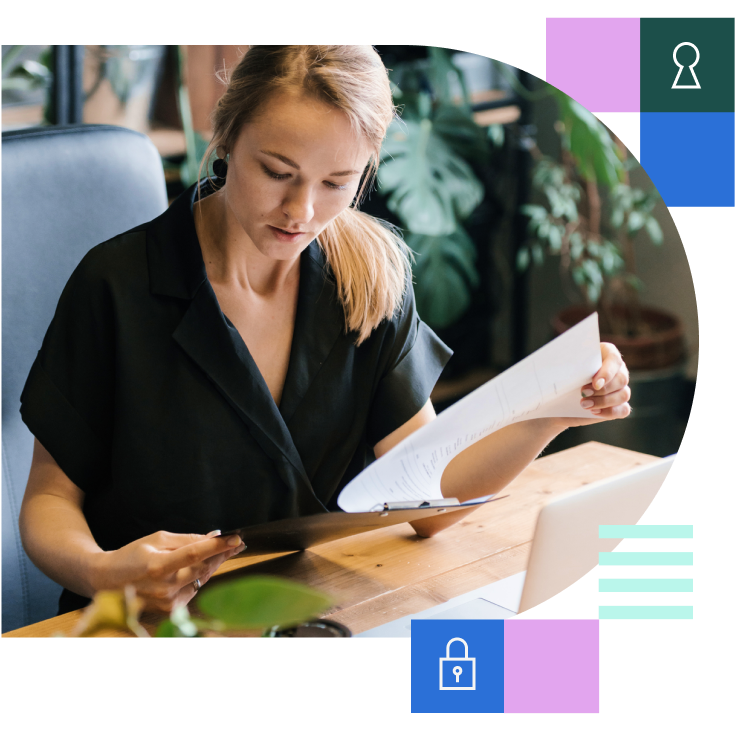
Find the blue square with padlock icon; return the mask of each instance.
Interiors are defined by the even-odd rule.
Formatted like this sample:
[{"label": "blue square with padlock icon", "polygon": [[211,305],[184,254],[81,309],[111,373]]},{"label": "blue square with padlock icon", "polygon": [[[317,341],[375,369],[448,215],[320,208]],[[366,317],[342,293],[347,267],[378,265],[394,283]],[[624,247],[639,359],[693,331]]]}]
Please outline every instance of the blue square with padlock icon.
[{"label": "blue square with padlock icon", "polygon": [[504,635],[503,620],[413,620],[411,628],[411,682],[412,712],[438,713],[443,712],[503,712],[504,700]]}]

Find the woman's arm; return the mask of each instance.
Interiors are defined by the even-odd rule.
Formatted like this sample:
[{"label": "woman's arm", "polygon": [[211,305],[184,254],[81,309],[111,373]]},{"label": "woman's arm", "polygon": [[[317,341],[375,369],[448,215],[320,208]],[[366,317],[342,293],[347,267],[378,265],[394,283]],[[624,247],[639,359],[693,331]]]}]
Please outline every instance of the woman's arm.
[{"label": "woman's arm", "polygon": [[[523,471],[566,426],[554,419],[533,419],[509,425],[493,433],[464,450],[449,463],[442,476],[441,487],[443,496],[458,499],[461,503],[476,498],[498,493]],[[465,511],[459,511],[416,522],[413,526],[418,535],[430,537],[460,520],[477,508],[472,508]]]},{"label": "woman's arm", "polygon": [[84,494],[60,469],[49,453],[35,440],[30,474],[20,512],[19,525],[24,549],[36,566],[47,575],[68,589],[86,597],[91,597],[95,591],[93,568],[103,552],[95,542],[82,512]]},{"label": "woman's arm", "polygon": [[19,525],[24,549],[35,565],[49,577],[73,592],[89,598],[102,589],[121,589],[130,583],[149,608],[167,611],[179,604],[185,604],[196,594],[192,583],[196,578],[205,583],[220,564],[243,549],[240,537],[214,538],[192,534],[156,533],[114,551],[103,551],[95,541],[83,513],[84,493],[70,480],[43,446],[36,439],[30,474],[20,513]]},{"label": "woman's arm", "polygon": [[[537,419],[512,424],[493,433],[464,450],[448,464],[442,476],[441,483],[442,495],[447,498],[456,498],[461,502],[499,492],[533,461],[552,439],[564,429],[564,425],[556,425],[552,419]],[[376,445],[375,452],[377,458],[383,455],[404,438],[435,418],[435,412],[429,401],[411,420]],[[410,523],[419,536],[429,537],[461,520],[476,508],[465,510]]]}]

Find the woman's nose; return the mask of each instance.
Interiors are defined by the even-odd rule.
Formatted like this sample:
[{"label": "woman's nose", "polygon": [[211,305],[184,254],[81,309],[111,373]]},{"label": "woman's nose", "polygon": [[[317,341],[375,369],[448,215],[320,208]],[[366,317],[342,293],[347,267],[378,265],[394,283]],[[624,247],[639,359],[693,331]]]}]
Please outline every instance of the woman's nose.
[{"label": "woman's nose", "polygon": [[312,195],[308,187],[295,187],[284,202],[283,209],[285,214],[293,224],[309,223],[313,217],[314,213],[314,209]]}]

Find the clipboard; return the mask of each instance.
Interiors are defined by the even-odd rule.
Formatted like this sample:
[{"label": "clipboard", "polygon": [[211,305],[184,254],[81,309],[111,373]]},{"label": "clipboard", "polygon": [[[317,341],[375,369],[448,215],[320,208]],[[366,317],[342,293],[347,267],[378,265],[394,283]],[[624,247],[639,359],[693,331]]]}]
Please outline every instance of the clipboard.
[{"label": "clipboard", "polygon": [[237,533],[247,547],[236,558],[272,553],[305,550],[332,541],[382,528],[475,507],[508,497],[495,495],[460,504],[456,499],[448,499],[384,503],[367,512],[349,512],[337,511],[293,518],[288,518],[247,527],[243,527],[223,532],[223,536]]}]

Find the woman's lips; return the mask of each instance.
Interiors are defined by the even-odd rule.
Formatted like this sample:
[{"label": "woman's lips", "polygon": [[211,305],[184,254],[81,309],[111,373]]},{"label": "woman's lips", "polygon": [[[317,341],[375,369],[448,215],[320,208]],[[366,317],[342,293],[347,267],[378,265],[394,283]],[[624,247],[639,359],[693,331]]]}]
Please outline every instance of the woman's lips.
[{"label": "woman's lips", "polygon": [[301,237],[307,233],[303,232],[291,232],[269,225],[268,227],[272,233],[279,241],[287,243],[292,243],[296,241]]}]

